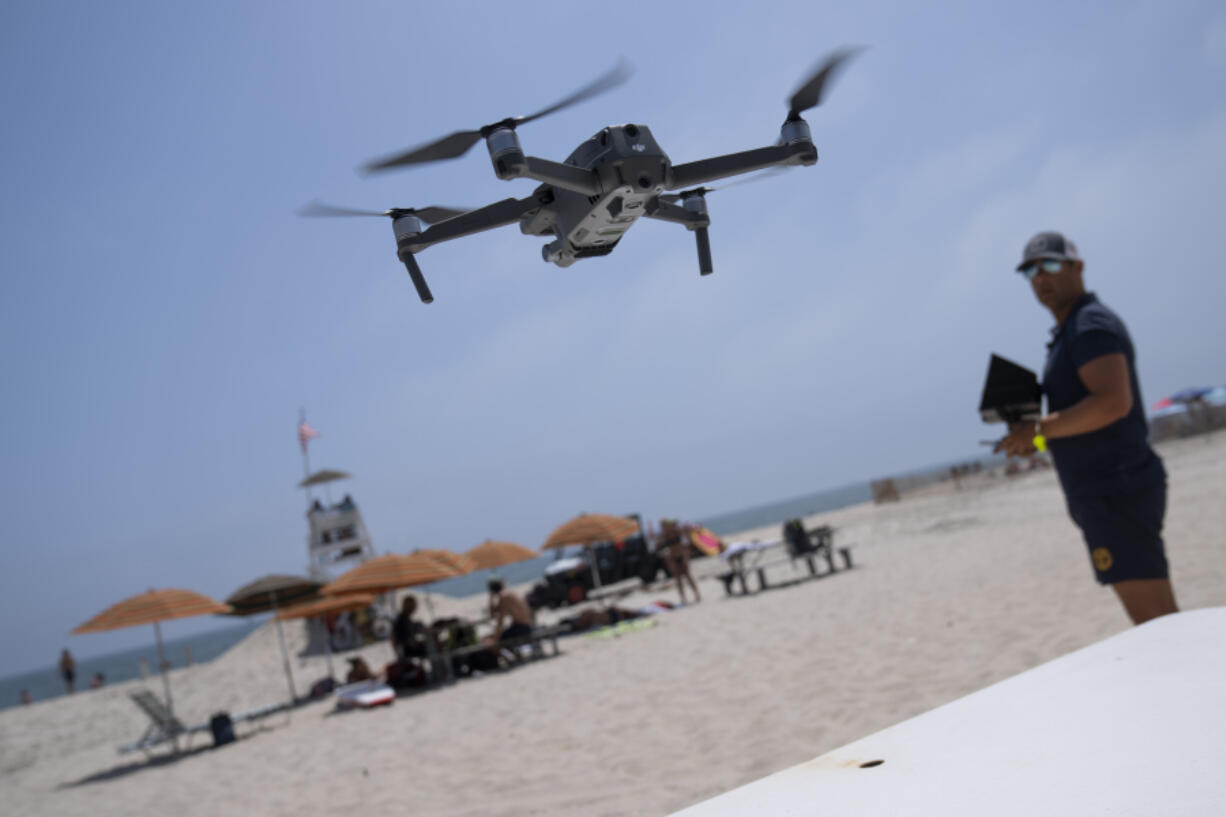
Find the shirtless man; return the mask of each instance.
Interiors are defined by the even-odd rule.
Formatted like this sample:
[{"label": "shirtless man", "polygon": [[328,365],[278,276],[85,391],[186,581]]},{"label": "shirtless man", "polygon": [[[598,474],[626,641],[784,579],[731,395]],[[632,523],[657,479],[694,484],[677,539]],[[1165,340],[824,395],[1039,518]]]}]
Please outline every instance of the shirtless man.
[{"label": "shirtless man", "polygon": [[534,619],[532,610],[522,597],[511,591],[505,589],[502,580],[495,578],[488,582],[489,594],[489,613],[495,624],[495,628],[491,641],[495,646],[502,641],[528,636],[532,631]]}]

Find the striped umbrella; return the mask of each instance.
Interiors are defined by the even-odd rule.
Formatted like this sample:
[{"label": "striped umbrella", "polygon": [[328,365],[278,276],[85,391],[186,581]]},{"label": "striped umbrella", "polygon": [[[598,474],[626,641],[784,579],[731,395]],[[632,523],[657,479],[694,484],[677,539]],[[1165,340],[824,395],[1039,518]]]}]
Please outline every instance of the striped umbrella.
[{"label": "striped umbrella", "polygon": [[345,573],[321,589],[321,593],[328,596],[360,592],[379,594],[400,588],[430,583],[461,574],[429,556],[390,554],[371,559]]},{"label": "striped umbrella", "polygon": [[542,550],[556,549],[574,545],[591,545],[599,543],[621,541],[639,532],[639,525],[629,518],[602,514],[581,514],[555,529],[543,545]]},{"label": "striped umbrella", "polygon": [[443,549],[421,549],[413,551],[409,556],[428,558],[441,564],[449,570],[453,571],[453,575],[464,575],[477,569],[477,564],[466,555]]},{"label": "striped umbrella", "polygon": [[276,617],[281,620],[288,620],[320,616],[332,613],[363,608],[371,605],[374,600],[374,595],[370,593],[349,593],[341,595],[327,596],[281,609]]},{"label": "striped umbrella", "polygon": [[[543,545],[541,550],[556,549],[574,545],[583,545],[587,550],[594,544],[608,542],[619,542],[640,532],[638,523],[626,517],[598,514],[581,514],[555,529]],[[596,560],[589,555],[592,579],[596,588],[601,586],[598,566]]]},{"label": "striped umbrella", "polygon": [[[276,615],[278,621],[322,616],[328,614],[369,607],[374,602],[374,595],[369,593],[352,593],[343,595],[327,596],[307,601],[279,610]],[[329,677],[334,677],[331,640],[325,632],[324,641],[327,659]]]},{"label": "striped umbrella", "polygon": [[[72,630],[73,634],[96,633],[153,623],[168,710],[173,714],[173,705],[167,673],[160,628],[161,621],[211,614],[230,613],[230,606],[193,591],[180,589],[165,589],[149,591],[118,602]],[[175,747],[177,751],[178,745],[176,736]]]},{"label": "striped umbrella", "polygon": [[150,590],[124,600],[108,608],[73,630],[73,634],[95,633],[152,623],[156,625],[162,621],[214,613],[230,613],[231,607],[196,592],[180,589]]},{"label": "striped umbrella", "polygon": [[512,542],[488,540],[464,553],[474,564],[476,569],[490,569],[539,557],[537,553],[526,547]]}]

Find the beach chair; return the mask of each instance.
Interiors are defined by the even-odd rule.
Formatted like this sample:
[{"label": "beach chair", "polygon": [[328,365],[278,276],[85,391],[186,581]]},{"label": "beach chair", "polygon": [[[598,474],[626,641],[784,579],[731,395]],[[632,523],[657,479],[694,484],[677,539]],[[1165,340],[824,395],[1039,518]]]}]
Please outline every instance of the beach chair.
[{"label": "beach chair", "polygon": [[190,747],[191,736],[199,732],[211,730],[209,723],[187,728],[150,690],[140,690],[129,693],[129,698],[149,717],[150,723],[142,736],[138,741],[119,747],[118,752],[123,754],[138,750],[146,753],[155,746],[171,741],[175,742],[175,750],[178,751],[177,738],[182,735],[187,738]]}]

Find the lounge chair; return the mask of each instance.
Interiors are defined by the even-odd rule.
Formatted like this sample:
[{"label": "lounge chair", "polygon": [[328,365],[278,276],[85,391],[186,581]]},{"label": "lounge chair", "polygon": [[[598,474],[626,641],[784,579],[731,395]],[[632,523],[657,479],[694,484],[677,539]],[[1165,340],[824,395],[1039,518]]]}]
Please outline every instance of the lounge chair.
[{"label": "lounge chair", "polygon": [[177,752],[177,738],[181,735],[187,737],[189,748],[192,734],[211,729],[208,723],[186,728],[173,714],[151,691],[144,689],[129,693],[129,698],[150,718],[150,723],[141,738],[135,742],[118,748],[120,754],[139,750],[146,753],[155,746],[174,740]]},{"label": "lounge chair", "polygon": [[[165,742],[174,741],[178,751],[177,736],[186,736],[188,749],[195,733],[213,730],[212,722],[186,728],[161,701],[150,690],[139,690],[128,694],[134,703],[149,717],[151,723],[138,741],[118,748],[120,754],[139,750],[148,754],[149,750]],[[228,717],[232,725],[257,720],[292,708],[294,704],[283,702],[254,708]]]}]

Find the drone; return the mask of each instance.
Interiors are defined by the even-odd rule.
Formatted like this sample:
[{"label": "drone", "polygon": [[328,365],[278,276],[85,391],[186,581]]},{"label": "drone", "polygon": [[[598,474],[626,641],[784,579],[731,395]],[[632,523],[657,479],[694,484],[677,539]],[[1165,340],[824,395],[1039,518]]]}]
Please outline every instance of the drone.
[{"label": "drone", "polygon": [[416,148],[367,163],[360,169],[368,174],[460,157],[484,139],[496,177],[503,180],[528,178],[542,183],[525,198],[508,198],[470,211],[438,206],[370,211],[313,203],[299,212],[305,216],[370,216],[391,217],[398,253],[423,304],[434,300],[415,256],[437,244],[518,222],[522,234],[553,238],[541,250],[544,261],[564,268],[581,259],[611,254],[627,230],[641,217],[679,224],[695,234],[700,275],[713,272],[708,230],[710,223],[705,196],[714,189],[703,185],[736,175],[814,165],[819,156],[802,113],[819,105],[827,82],[858,49],[844,49],[831,54],[801,84],[788,101],[788,112],[775,145],[674,165],[643,124],[608,125],[579,146],[561,163],[524,154],[516,132],[518,127],[603,93],[625,82],[630,70],[624,62],[572,94],[530,115],[506,118],[475,130],[461,130]]}]

